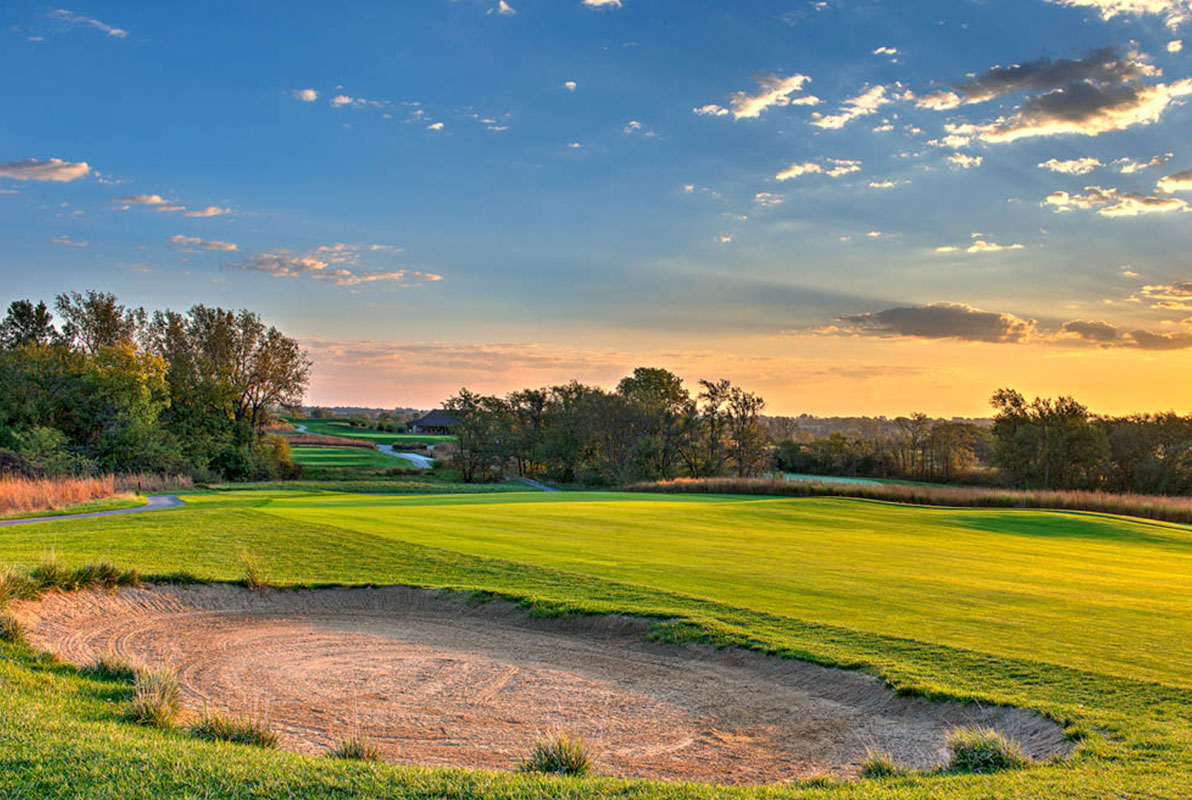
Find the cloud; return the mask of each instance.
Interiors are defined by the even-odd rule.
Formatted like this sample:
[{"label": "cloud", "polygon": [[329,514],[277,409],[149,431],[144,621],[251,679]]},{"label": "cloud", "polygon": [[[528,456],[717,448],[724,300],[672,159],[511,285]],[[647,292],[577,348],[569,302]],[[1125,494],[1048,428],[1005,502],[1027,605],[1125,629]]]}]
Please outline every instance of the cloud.
[{"label": "cloud", "polygon": [[233,213],[231,209],[215,206],[209,206],[204,208],[195,210],[190,210],[185,212],[185,217],[196,218],[203,218],[226,215]]},{"label": "cloud", "polygon": [[169,237],[170,242],[185,248],[212,251],[229,252],[238,250],[238,246],[233,243],[216,240],[205,240],[198,237],[179,235]]},{"label": "cloud", "polygon": [[1111,164],[1123,174],[1132,174],[1152,167],[1161,166],[1171,160],[1173,153],[1158,154],[1146,161],[1136,161],[1130,158],[1126,157],[1115,159]]},{"label": "cloud", "polygon": [[728,97],[731,110],[715,104],[708,104],[692,110],[697,114],[717,116],[725,116],[731,113],[734,119],[752,119],[760,117],[763,112],[772,107],[784,107],[792,105],[817,105],[820,99],[812,95],[792,96],[811,80],[807,75],[796,74],[784,77],[776,74],[764,74],[754,76],[760,90],[753,94],[743,91],[736,91]]},{"label": "cloud", "polygon": [[0,162],[0,178],[9,178],[24,181],[28,180],[56,182],[69,182],[86,176],[91,173],[92,169],[87,162],[69,162],[54,157],[44,161],[33,159],[17,162]]},{"label": "cloud", "polygon": [[1110,343],[1118,339],[1120,332],[1118,328],[1106,322],[1102,321],[1071,320],[1063,323],[1058,333],[1062,336],[1068,336],[1091,342],[1102,343]]},{"label": "cloud", "polygon": [[835,159],[827,159],[828,167],[815,162],[794,163],[775,175],[775,180],[784,181],[810,174],[824,174],[830,177],[837,178],[860,170],[862,162],[857,160]]},{"label": "cloud", "polygon": [[111,26],[97,19],[78,14],[65,9],[58,9],[50,12],[50,17],[62,22],[73,25],[79,25],[91,27],[101,31],[114,38],[125,38],[128,34],[125,30]]},{"label": "cloud", "polygon": [[71,247],[80,248],[88,247],[90,243],[87,241],[74,241],[63,235],[52,237],[51,241],[56,243]]},{"label": "cloud", "polygon": [[1192,0],[1049,0],[1049,2],[1071,7],[1091,8],[1099,12],[1102,18],[1108,20],[1120,15],[1140,16],[1146,14],[1161,16],[1168,27],[1174,30],[1192,14]]},{"label": "cloud", "polygon": [[1105,166],[1100,160],[1092,157],[1083,157],[1078,159],[1062,160],[1053,158],[1038,164],[1038,168],[1047,169],[1053,172],[1074,175],[1084,175],[1099,167]]},{"label": "cloud", "polygon": [[505,0],[499,0],[498,5],[495,7],[488,10],[487,14],[510,15],[514,15],[518,12]]},{"label": "cloud", "polygon": [[442,131],[445,127],[445,123],[441,122],[434,122],[426,126],[426,130],[437,131]]},{"label": "cloud", "polygon": [[976,78],[956,85],[949,91],[939,91],[919,98],[919,107],[947,110],[1023,92],[1040,92],[1029,97],[1011,114],[985,124],[950,124],[948,128],[952,134],[978,137],[989,142],[1009,142],[1028,137],[1073,134],[1092,136],[1157,121],[1165,110],[1182,97],[1192,94],[1192,79],[1146,85],[1142,80],[1160,75],[1161,71],[1144,60],[1145,56],[1133,53],[1121,57],[1112,48],[1104,48],[1079,59],[1043,59],[1007,67],[994,67]]},{"label": "cloud", "polygon": [[868,183],[869,187],[879,189],[886,189],[895,188],[897,184],[895,181],[889,180],[883,180],[879,181],[875,180]]},{"label": "cloud", "polygon": [[838,113],[834,115],[813,114],[811,124],[824,129],[840,129],[850,122],[860,117],[873,114],[881,107],[894,101],[888,94],[885,86],[879,85],[871,88],[856,96],[844,101]]},{"label": "cloud", "polygon": [[1143,330],[1137,330],[1124,333],[1127,343],[1144,350],[1155,350],[1162,351],[1184,349],[1192,347],[1192,333],[1183,331],[1170,333],[1154,332]]},{"label": "cloud", "polygon": [[[280,249],[257,254],[242,262],[230,264],[232,268],[288,278],[303,277],[329,281],[339,286],[353,286],[381,282],[396,284],[400,288],[415,288],[427,282],[437,282],[443,279],[439,274],[403,269],[383,271],[357,272],[344,266],[345,262],[355,267],[356,261],[352,258],[337,258],[334,254],[373,246],[337,244],[318,248],[315,253],[333,255],[295,254],[288,250]],[[391,246],[377,245],[388,250]]]},{"label": "cloud", "polygon": [[882,46],[871,51],[871,54],[876,56],[879,55],[896,56],[902,53],[896,48],[888,46]]},{"label": "cloud", "polygon": [[936,248],[936,252],[941,254],[962,252],[970,254],[978,254],[999,252],[1009,250],[1019,250],[1024,249],[1024,245],[1019,243],[1004,245],[979,238],[974,233],[974,240],[967,246],[941,246]]},{"label": "cloud", "polygon": [[1173,174],[1162,177],[1157,183],[1157,190],[1165,193],[1181,191],[1192,191],[1192,170],[1185,170]]},{"label": "cloud", "polygon": [[622,0],[583,0],[583,5],[592,8],[622,8]]},{"label": "cloud", "polygon": [[959,152],[955,152],[946,158],[953,165],[963,169],[969,169],[981,166],[983,160],[983,156],[973,156]]},{"label": "cloud", "polygon": [[631,120],[623,127],[622,132],[627,135],[639,135],[648,138],[653,138],[657,137],[657,133],[650,129],[644,127],[643,123],[637,120]]},{"label": "cloud", "polygon": [[1037,324],[1034,320],[1022,318],[1012,314],[987,311],[962,303],[941,302],[919,306],[897,307],[875,312],[841,316],[836,321],[836,325],[820,329],[815,332],[839,335],[890,337],[911,337],[931,339],[954,339],[965,341],[999,343],[1016,343],[1025,341],[1035,334]]},{"label": "cloud", "polygon": [[1147,285],[1143,287],[1142,294],[1150,304],[1152,308],[1173,311],[1192,311],[1192,281],[1183,281],[1167,284]]},{"label": "cloud", "polygon": [[772,207],[782,204],[786,199],[785,195],[768,192],[760,192],[755,195],[755,202],[759,205],[765,207]]},{"label": "cloud", "polygon": [[1169,53],[1178,53],[1182,51],[1182,47],[1183,45],[1182,40],[1171,40],[1166,46],[1166,51]]},{"label": "cloud", "polygon": [[295,89],[290,91],[289,94],[295,99],[305,102],[313,102],[317,100],[320,94],[315,89],[309,88],[303,89]]},{"label": "cloud", "polygon": [[578,86],[577,82],[573,80],[565,81],[563,85],[567,91],[571,92],[575,92]]},{"label": "cloud", "polygon": [[348,95],[340,94],[331,98],[330,103],[333,107],[340,107],[348,105],[352,105],[360,102]]},{"label": "cloud", "polygon": [[1130,217],[1156,213],[1165,213],[1188,210],[1188,203],[1182,199],[1157,195],[1150,195],[1134,192],[1123,192],[1115,188],[1104,188],[1097,186],[1086,186],[1083,194],[1060,191],[1053,192],[1046,197],[1042,204],[1053,206],[1057,212],[1066,212],[1075,209],[1089,210],[1096,208],[1099,215],[1109,217]]}]

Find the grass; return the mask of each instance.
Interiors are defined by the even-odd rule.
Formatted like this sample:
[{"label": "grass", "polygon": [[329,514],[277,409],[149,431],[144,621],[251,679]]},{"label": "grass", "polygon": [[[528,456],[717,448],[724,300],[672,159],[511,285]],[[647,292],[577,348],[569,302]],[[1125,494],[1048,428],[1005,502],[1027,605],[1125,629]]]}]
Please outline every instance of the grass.
[{"label": "grass", "polygon": [[33,511],[3,516],[0,520],[62,516],[83,513],[89,513],[143,506],[147,502],[145,498],[129,494],[121,494],[113,497],[88,501],[49,510]]},{"label": "grass", "polygon": [[361,439],[377,444],[391,444],[407,447],[453,441],[455,437],[449,436],[414,434],[396,434],[351,427],[347,421],[331,419],[308,419],[296,421],[300,424],[304,425],[309,433]]},{"label": "grass", "polygon": [[947,768],[953,771],[983,774],[1002,770],[1023,768],[1030,763],[1019,744],[990,729],[973,727],[955,729],[948,737],[946,746],[950,754]]},{"label": "grass", "polygon": [[866,778],[877,779],[895,777],[901,775],[906,771],[888,754],[870,749],[861,764],[861,775]]},{"label": "grass", "polygon": [[278,734],[270,728],[268,721],[263,715],[255,716],[228,716],[207,711],[200,720],[190,728],[191,734],[196,738],[208,741],[220,741],[269,749],[275,749],[279,740]]},{"label": "grass", "polygon": [[109,498],[118,493],[113,475],[93,477],[28,478],[8,477],[0,479],[0,515],[18,515],[41,511],[59,509],[91,501]]},{"label": "grass", "polygon": [[167,728],[172,725],[180,709],[180,689],[176,673],[172,669],[164,668],[137,670],[134,680],[134,693],[132,699],[125,705],[124,718],[138,724],[158,728]]},{"label": "grass", "polygon": [[115,654],[107,653],[101,655],[89,664],[80,669],[81,674],[87,677],[103,681],[118,683],[135,683],[138,669],[125,659]]},{"label": "grass", "polygon": [[306,468],[370,468],[381,469],[408,465],[407,461],[372,449],[341,447],[321,447],[295,446],[291,450],[294,461]]},{"label": "grass", "polygon": [[1182,798],[1192,781],[1192,531],[1183,526],[1100,515],[1029,510],[928,508],[840,499],[586,493],[389,496],[248,491],[195,495],[177,512],[55,523],[0,531],[0,561],[27,574],[51,547],[64,569],[104,559],[149,575],[187,571],[200,580],[238,582],[244,571],[240,553],[253,552],[271,582],[279,585],[390,584],[437,586],[522,599],[539,614],[619,612],[653,617],[655,639],[733,644],[873,672],[904,693],[1032,707],[1060,721],[1080,743],[1071,760],[989,773],[908,774],[860,783],[817,781],[764,790],[622,782],[593,776],[582,783],[530,774],[490,774],[366,764],[249,748],[215,751],[205,742],[120,723],[108,689],[12,643],[0,647],[0,797],[380,797],[509,800],[516,798],[826,798],[856,800],[1018,798]]},{"label": "grass", "polygon": [[797,497],[836,496],[912,504],[954,507],[987,507],[1085,511],[1139,517],[1186,524],[1192,523],[1192,497],[1108,493],[1097,491],[1074,491],[1018,490],[902,482],[878,482],[858,483],[839,478],[823,477],[817,481],[797,481],[778,478],[736,478],[682,479],[644,483],[629,487],[629,491],[670,494],[732,494]]},{"label": "grass", "polygon": [[587,776],[592,772],[595,760],[595,753],[591,746],[582,738],[566,733],[560,732],[537,740],[532,745],[529,753],[519,766],[520,772],[565,775],[577,777]]},{"label": "grass", "polygon": [[355,732],[340,739],[332,749],[328,752],[328,756],[335,759],[355,761],[365,761],[372,762],[381,760],[381,755],[379,750],[363,733]]}]

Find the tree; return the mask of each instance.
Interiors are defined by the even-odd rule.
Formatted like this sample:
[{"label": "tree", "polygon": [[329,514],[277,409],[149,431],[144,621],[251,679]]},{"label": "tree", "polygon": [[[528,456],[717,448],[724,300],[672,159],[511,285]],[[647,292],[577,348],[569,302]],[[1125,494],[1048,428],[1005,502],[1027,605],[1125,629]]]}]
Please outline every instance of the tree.
[{"label": "tree", "polygon": [[63,320],[61,335],[68,345],[87,354],[95,354],[103,347],[134,342],[148,319],[144,308],[127,308],[118,302],[114,294],[90,290],[85,293],[73,292],[57,295],[55,305]]},{"label": "tree", "polygon": [[0,325],[0,349],[13,350],[29,344],[43,345],[51,342],[56,333],[52,323],[53,316],[48,310],[44,301],[39,301],[35,306],[30,300],[17,300],[10,304],[5,318]]},{"label": "tree", "polygon": [[1103,429],[1092,424],[1087,408],[1072,398],[1062,396],[1056,399],[1036,398],[1029,403],[1016,391],[1001,388],[990,401],[997,412],[993,427],[995,442],[994,461],[1012,485],[1028,488],[1054,489],[1095,488],[1101,481],[1110,452],[1108,437]]}]

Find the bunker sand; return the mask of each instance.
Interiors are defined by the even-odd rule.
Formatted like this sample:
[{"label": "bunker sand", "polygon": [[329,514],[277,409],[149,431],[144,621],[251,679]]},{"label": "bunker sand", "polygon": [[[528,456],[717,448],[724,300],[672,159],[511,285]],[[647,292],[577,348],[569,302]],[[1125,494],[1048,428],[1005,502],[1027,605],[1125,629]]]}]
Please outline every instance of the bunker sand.
[{"label": "bunker sand", "polygon": [[171,586],[53,595],[18,608],[33,643],[79,665],[111,652],[143,665],[176,667],[192,714],[205,707],[234,714],[265,712],[286,749],[317,755],[356,730],[372,739],[386,759],[397,763],[489,769],[513,769],[536,737],[555,731],[576,732],[597,746],[599,772],[614,776],[724,783],[770,783],[823,774],[855,775],[868,748],[884,751],[906,766],[931,767],[943,762],[946,732],[959,725],[987,725],[1017,739],[1036,760],[1071,749],[1057,724],[1024,709],[943,703],[897,696],[872,676],[739,650],[648,642],[646,621],[622,616],[534,619],[507,601],[473,604],[432,591],[402,588],[251,591],[225,586]]}]

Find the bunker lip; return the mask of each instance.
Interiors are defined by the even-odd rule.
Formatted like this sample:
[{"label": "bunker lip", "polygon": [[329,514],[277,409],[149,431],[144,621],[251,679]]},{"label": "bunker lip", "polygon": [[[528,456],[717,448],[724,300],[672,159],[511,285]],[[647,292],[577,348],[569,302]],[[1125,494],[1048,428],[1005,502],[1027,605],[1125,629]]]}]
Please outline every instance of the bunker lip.
[{"label": "bunker lip", "polygon": [[885,751],[906,767],[931,768],[943,762],[946,733],[960,724],[989,726],[1019,741],[1028,755],[1038,760],[1072,749],[1058,725],[1035,712],[1011,707],[937,702],[897,695],[872,676],[744,650],[647,642],[647,621],[623,616],[535,618],[505,600],[476,604],[435,591],[394,587],[251,591],[235,586],[166,586],[50,595],[13,609],[28,627],[30,642],[81,666],[108,652],[147,666],[171,665],[178,671],[187,708],[265,714],[289,751],[321,753],[352,732],[371,737],[386,759],[395,763],[487,769],[513,769],[535,738],[558,730],[578,733],[597,747],[599,772],[612,776],[718,783],[773,783],[819,775],[855,776],[868,750]]}]

